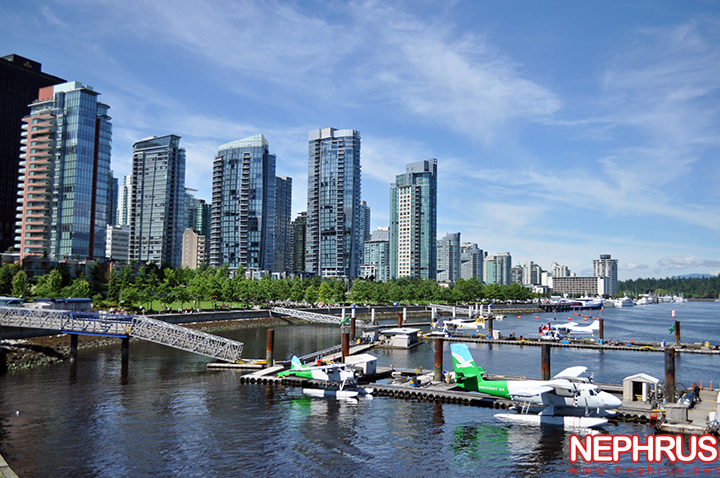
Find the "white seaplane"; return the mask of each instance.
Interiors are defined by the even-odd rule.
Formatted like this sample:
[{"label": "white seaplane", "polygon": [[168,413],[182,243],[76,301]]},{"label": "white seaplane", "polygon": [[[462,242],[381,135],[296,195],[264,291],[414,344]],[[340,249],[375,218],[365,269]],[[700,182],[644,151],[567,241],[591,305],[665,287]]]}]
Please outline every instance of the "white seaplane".
[{"label": "white seaplane", "polygon": [[596,318],[590,325],[582,326],[573,321],[563,324],[554,325],[549,323],[541,327],[539,331],[542,339],[556,339],[562,336],[574,335],[589,336],[593,336],[594,332],[599,332],[600,328],[600,324],[599,319]]},{"label": "white seaplane", "polygon": [[377,360],[374,356],[367,354],[354,357],[347,357],[345,363],[324,365],[306,366],[301,363],[298,357],[293,356],[291,360],[291,369],[278,373],[278,378],[291,375],[323,382],[323,388],[303,388],[303,393],[309,396],[323,398],[352,399],[362,395],[372,399],[373,388],[357,387],[357,382],[360,372],[355,368],[371,360]]},{"label": "white seaplane", "polygon": [[466,344],[451,344],[451,348],[456,384],[462,388],[520,402],[522,406],[519,413],[496,414],[495,417],[502,421],[524,424],[561,426],[572,429],[592,429],[608,424],[606,417],[616,415],[615,409],[621,406],[621,401],[613,395],[603,391],[588,378],[580,376],[588,369],[584,365],[567,368],[549,380],[485,380],[482,375],[486,373],[482,367],[477,367]]}]

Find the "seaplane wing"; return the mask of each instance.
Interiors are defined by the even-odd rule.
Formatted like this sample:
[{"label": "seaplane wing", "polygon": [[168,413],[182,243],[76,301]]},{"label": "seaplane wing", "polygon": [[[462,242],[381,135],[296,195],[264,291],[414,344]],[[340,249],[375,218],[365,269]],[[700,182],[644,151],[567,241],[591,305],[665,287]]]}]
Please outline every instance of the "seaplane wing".
[{"label": "seaplane wing", "polygon": [[546,385],[542,385],[538,386],[521,388],[514,390],[509,390],[510,398],[517,401],[523,401],[544,402],[543,395],[555,393],[555,389],[553,387]]},{"label": "seaplane wing", "polygon": [[587,371],[587,367],[583,366],[574,366],[565,369],[553,377],[553,379],[562,379],[574,382],[580,381],[584,382],[588,380],[583,377],[579,377]]}]

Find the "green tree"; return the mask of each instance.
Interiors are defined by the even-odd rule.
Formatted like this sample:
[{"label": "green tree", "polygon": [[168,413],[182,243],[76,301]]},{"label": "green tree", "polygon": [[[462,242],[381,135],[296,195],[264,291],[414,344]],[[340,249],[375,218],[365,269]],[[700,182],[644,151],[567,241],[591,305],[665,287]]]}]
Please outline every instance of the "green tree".
[{"label": "green tree", "polygon": [[320,302],[331,303],[333,295],[333,290],[330,282],[326,280],[322,282],[319,288],[318,293],[318,298]]},{"label": "green tree", "polygon": [[12,282],[12,295],[16,297],[20,297],[25,298],[30,295],[30,289],[28,280],[27,275],[24,271],[20,270],[14,276]]},{"label": "green tree", "polygon": [[305,295],[305,289],[302,280],[296,278],[293,282],[290,293],[290,300],[293,302],[303,302]]},{"label": "green tree", "polygon": [[52,298],[56,298],[62,296],[62,276],[59,270],[53,269],[50,273],[40,276],[37,283],[32,292],[35,297]]},{"label": "green tree", "polygon": [[77,298],[91,298],[91,290],[90,283],[86,279],[82,278],[76,278],[70,286],[63,288],[62,295],[66,297]]},{"label": "green tree", "polygon": [[317,302],[318,300],[318,289],[315,285],[311,285],[306,288],[305,293],[305,301],[311,304]]}]

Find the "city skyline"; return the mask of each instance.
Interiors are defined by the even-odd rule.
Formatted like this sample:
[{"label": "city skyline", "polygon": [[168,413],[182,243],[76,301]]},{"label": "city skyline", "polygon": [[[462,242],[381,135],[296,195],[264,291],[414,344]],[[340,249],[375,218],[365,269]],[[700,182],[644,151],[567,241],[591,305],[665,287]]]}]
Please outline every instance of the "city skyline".
[{"label": "city skyline", "polygon": [[547,269],[552,262],[564,264],[579,275],[591,275],[593,258],[609,251],[618,261],[619,279],[720,272],[719,168],[714,160],[720,141],[716,132],[720,116],[718,97],[719,13],[714,3],[669,2],[537,5],[511,2],[504,4],[405,2],[387,5],[374,2],[301,4],[212,2],[94,3],[92,19],[83,14],[88,2],[45,2],[40,6],[21,3],[0,5],[0,37],[6,50],[42,63],[44,72],[94,86],[112,108],[113,126],[112,168],[119,179],[131,172],[132,143],[149,136],[174,133],[182,137],[187,153],[187,187],[199,190],[198,198],[211,199],[212,162],[220,144],[264,133],[278,158],[277,175],[294,177],[292,217],[306,208],[307,131],[332,125],[362,131],[362,197],[373,211],[371,229],[389,225],[390,182],[405,164],[438,157],[438,237],[453,231],[492,254],[509,250],[518,264],[531,260]]}]

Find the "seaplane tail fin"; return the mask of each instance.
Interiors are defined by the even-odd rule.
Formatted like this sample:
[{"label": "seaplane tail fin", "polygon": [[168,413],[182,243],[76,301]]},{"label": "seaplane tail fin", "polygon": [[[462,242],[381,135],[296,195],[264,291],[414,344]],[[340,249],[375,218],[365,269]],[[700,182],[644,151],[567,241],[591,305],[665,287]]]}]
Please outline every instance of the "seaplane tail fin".
[{"label": "seaplane tail fin", "polygon": [[589,328],[593,331],[599,331],[600,327],[600,324],[599,319],[596,318],[592,323]]},{"label": "seaplane tail fin", "polygon": [[298,357],[293,355],[291,362],[291,366],[289,370],[281,371],[283,372],[278,373],[278,377],[283,377],[289,375],[295,375],[294,372],[305,369],[305,368],[300,361]]},{"label": "seaplane tail fin", "polygon": [[483,368],[477,366],[469,351],[468,347],[464,344],[451,344],[451,351],[456,382],[460,387],[470,390],[478,391],[478,384],[483,381],[482,375],[486,372]]},{"label": "seaplane tail fin", "polygon": [[292,370],[305,368],[302,364],[297,356],[293,355],[292,359],[291,360],[291,368]]}]

